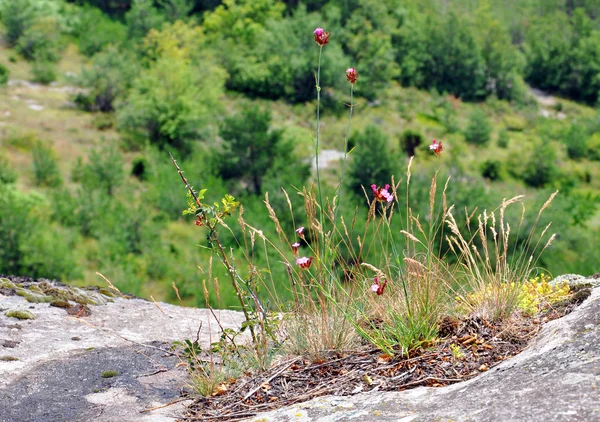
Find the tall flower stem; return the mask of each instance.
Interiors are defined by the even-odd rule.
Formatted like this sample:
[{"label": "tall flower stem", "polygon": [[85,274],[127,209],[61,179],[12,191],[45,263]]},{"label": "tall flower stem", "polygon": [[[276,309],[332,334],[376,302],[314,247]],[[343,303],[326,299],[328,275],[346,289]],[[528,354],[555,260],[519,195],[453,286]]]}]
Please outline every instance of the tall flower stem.
[{"label": "tall flower stem", "polygon": [[[319,49],[319,54],[316,85],[317,93],[317,105],[316,128],[316,137],[315,141],[316,145],[316,164],[317,180],[319,200],[319,205],[321,208],[319,211],[319,218],[320,224],[322,229],[324,229],[323,222],[323,211],[322,207],[324,206],[322,198],[322,190],[320,176],[319,156],[320,152],[320,146],[319,142],[320,138],[320,91],[321,93],[320,79],[321,61],[323,46],[321,45]],[[324,245],[321,245],[323,253],[324,252]],[[323,254],[319,256],[323,257]]]},{"label": "tall flower stem", "polygon": [[344,147],[344,156],[342,164],[341,178],[338,190],[337,206],[336,206],[334,218],[334,222],[333,226],[336,227],[338,213],[339,207],[341,204],[341,200],[346,167],[348,151],[348,140],[350,135],[350,131],[354,105],[353,102],[353,98],[354,84],[350,84],[351,89],[350,96],[350,110],[348,123],[347,130],[345,138]]}]

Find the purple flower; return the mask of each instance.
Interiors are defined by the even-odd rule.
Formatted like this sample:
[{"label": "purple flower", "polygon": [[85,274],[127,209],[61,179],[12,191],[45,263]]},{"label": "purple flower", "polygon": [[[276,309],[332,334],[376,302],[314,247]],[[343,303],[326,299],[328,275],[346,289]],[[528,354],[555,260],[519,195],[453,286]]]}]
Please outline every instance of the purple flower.
[{"label": "purple flower", "polygon": [[374,184],[371,185],[371,186],[374,196],[374,197],[377,201],[391,203],[394,199],[394,195],[389,192],[390,186],[391,185],[387,184],[382,188]]},{"label": "purple flower", "polygon": [[311,264],[313,260],[313,257],[301,257],[296,260],[296,264],[302,268],[302,269],[306,269],[310,268]]},{"label": "purple flower", "polygon": [[302,226],[295,230],[298,235],[302,238],[304,237],[304,227]]},{"label": "purple flower", "polygon": [[296,242],[291,245],[291,246],[295,256],[296,255],[297,255],[300,244],[299,242]]},{"label": "purple flower", "polygon": [[316,28],[313,33],[315,42],[321,47],[327,44],[328,44],[328,40],[330,35],[330,33],[325,31],[323,28]]}]

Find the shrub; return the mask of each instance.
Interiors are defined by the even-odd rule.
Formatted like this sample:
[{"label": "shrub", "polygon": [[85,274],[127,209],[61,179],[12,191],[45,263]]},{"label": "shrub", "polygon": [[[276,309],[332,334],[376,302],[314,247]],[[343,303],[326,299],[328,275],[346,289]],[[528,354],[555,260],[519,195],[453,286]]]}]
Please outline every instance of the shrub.
[{"label": "shrub", "polygon": [[10,78],[10,72],[8,68],[4,65],[0,63],[0,86],[6,85],[8,82]]},{"label": "shrub", "polygon": [[121,185],[124,179],[124,172],[122,155],[113,145],[105,144],[105,146],[93,148],[89,154],[88,161],[82,168],[82,184],[85,188],[90,190],[99,189],[103,191],[109,196],[113,196],[116,188]]},{"label": "shrub", "polygon": [[396,170],[394,155],[390,153],[389,148],[388,140],[384,133],[376,126],[371,125],[366,127],[363,132],[353,134],[350,139],[353,144],[356,145],[350,165],[349,170],[349,188],[361,198],[364,194],[363,187],[366,184],[375,183],[379,185],[384,185],[391,182],[392,176]]},{"label": "shrub", "polygon": [[74,254],[77,237],[71,230],[65,229],[47,222],[26,239],[21,246],[23,256],[20,273],[33,277],[41,277],[62,280],[67,280],[81,277],[82,273],[79,267]]},{"label": "shrub", "polygon": [[468,124],[464,134],[467,142],[478,145],[484,145],[488,143],[491,137],[491,132],[492,128],[483,109],[477,108],[470,116]]},{"label": "shrub", "polygon": [[530,186],[538,188],[548,185],[555,181],[558,174],[556,163],[556,154],[552,145],[547,142],[539,141],[534,144],[534,149],[525,163],[522,175],[523,180]]},{"label": "shrub", "polygon": [[0,184],[9,184],[13,183],[17,180],[17,176],[15,172],[10,168],[8,161],[4,156],[0,156]]},{"label": "shrub", "polygon": [[414,156],[416,152],[417,147],[419,147],[423,142],[423,136],[418,132],[410,130],[407,130],[402,133],[400,144],[402,150],[410,157]]},{"label": "shrub", "polygon": [[115,110],[115,104],[120,96],[125,96],[130,87],[136,72],[136,67],[134,64],[134,59],[114,46],[110,46],[105,50],[95,55],[92,59],[90,67],[83,69],[77,84],[87,89],[85,91],[76,94],[74,100],[78,107],[87,111],[93,111],[110,112]]},{"label": "shrub", "polygon": [[122,23],[115,21],[108,17],[98,9],[90,7],[81,9],[81,16],[76,31],[80,51],[86,56],[91,57],[100,52],[109,45],[117,45],[126,39],[127,29]]},{"label": "shrub", "polygon": [[42,186],[57,187],[61,186],[63,181],[58,164],[55,150],[51,147],[43,143],[38,141],[34,147],[32,152],[33,158],[33,170],[36,184]]},{"label": "shrub", "polygon": [[132,161],[131,175],[137,178],[142,181],[146,181],[148,178],[148,169],[149,163],[146,158],[142,156],[143,157],[137,157]]},{"label": "shrub", "polygon": [[497,143],[499,147],[504,149],[508,148],[510,140],[510,138],[507,130],[505,129],[501,129],[498,134],[498,136]]},{"label": "shrub", "polygon": [[243,183],[249,192],[258,195],[264,193],[263,184],[265,176],[276,167],[279,171],[286,167],[286,172],[291,174],[297,182],[303,183],[308,173],[306,165],[298,164],[298,160],[294,155],[294,145],[284,139],[282,130],[276,130],[271,127],[271,112],[249,104],[236,115],[226,118],[221,126],[220,135],[224,141],[222,152],[217,153],[219,173],[224,180],[234,180]]},{"label": "shrub", "polygon": [[6,1],[0,4],[0,17],[5,28],[5,38],[9,46],[15,46],[25,31],[31,24],[35,16],[35,12],[32,0],[22,0],[20,1]]},{"label": "shrub", "polygon": [[596,161],[600,161],[600,135],[596,134],[593,134],[588,143],[587,156],[590,160]]},{"label": "shrub", "polygon": [[54,226],[48,221],[46,209],[47,203],[46,199],[37,193],[23,193],[10,186],[0,184],[0,239],[0,273],[7,274],[23,275],[34,277],[66,278],[80,275],[73,254],[74,249],[73,244],[74,239],[69,232]]},{"label": "shrub", "polygon": [[481,168],[481,173],[483,177],[488,179],[492,181],[500,180],[502,179],[501,168],[502,166],[500,161],[496,160],[487,160],[482,163]]},{"label": "shrub", "polygon": [[212,65],[209,59],[204,62],[202,72],[198,72],[196,66],[184,57],[176,55],[172,57],[165,55],[152,64],[149,68],[141,72],[134,82],[126,101],[117,111],[118,127],[126,132],[135,145],[149,141],[160,148],[170,147],[180,151],[189,153],[193,148],[193,143],[201,138],[203,129],[208,125],[210,116],[214,116],[219,107],[219,97],[222,91],[225,75],[219,67]]},{"label": "shrub", "polygon": [[32,81],[46,85],[48,85],[57,80],[56,68],[55,64],[48,61],[35,61],[32,66],[31,71],[32,77]]},{"label": "shrub", "polygon": [[57,30],[57,22],[55,18],[49,17],[38,18],[20,37],[16,47],[20,54],[26,59],[30,61],[52,62],[56,62],[60,59],[59,50],[59,38],[60,34]]},{"label": "shrub", "polygon": [[585,127],[583,127],[579,124],[573,123],[568,131],[565,135],[564,140],[565,145],[566,143],[567,154],[569,158],[576,160],[583,158],[587,154],[588,148],[588,135]]},{"label": "shrub", "polygon": [[151,29],[160,27],[164,23],[165,19],[164,17],[153,4],[153,0],[132,0],[131,8],[125,15],[125,20],[127,24],[128,33],[128,37],[135,39],[143,38]]}]

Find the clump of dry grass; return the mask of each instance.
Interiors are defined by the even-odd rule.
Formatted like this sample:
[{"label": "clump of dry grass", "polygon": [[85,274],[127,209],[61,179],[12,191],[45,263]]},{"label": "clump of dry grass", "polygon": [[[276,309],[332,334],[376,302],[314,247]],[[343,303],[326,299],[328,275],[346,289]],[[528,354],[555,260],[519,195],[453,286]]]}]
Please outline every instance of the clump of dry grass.
[{"label": "clump of dry grass", "polygon": [[[543,211],[549,206],[558,192],[554,192],[540,209],[532,227],[525,240],[519,245],[516,239],[523,226],[525,214],[525,208],[522,202],[522,195],[503,201],[499,208],[489,213],[485,211],[476,217],[478,224],[474,231],[467,229],[468,235],[462,233],[452,213],[452,206],[446,215],[446,222],[452,233],[446,238],[451,249],[457,257],[462,275],[463,284],[456,292],[458,299],[470,312],[479,314],[483,317],[495,320],[510,316],[517,307],[523,284],[531,277],[536,268],[536,264],[542,252],[551,244],[555,237],[554,233],[543,243],[551,224],[548,224],[536,239],[536,229]],[[506,217],[507,208],[517,204],[521,205],[521,214],[517,227],[516,235],[511,236],[511,226]]]}]

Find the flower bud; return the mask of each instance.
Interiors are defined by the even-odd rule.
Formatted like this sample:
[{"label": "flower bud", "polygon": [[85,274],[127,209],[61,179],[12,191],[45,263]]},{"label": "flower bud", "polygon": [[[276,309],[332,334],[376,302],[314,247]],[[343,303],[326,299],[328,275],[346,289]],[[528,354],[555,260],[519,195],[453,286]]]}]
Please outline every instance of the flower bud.
[{"label": "flower bud", "polygon": [[329,39],[330,33],[325,31],[323,28],[316,28],[313,33],[315,42],[321,47],[327,44]]},{"label": "flower bud", "polygon": [[358,76],[358,75],[355,68],[350,68],[346,70],[346,75],[348,82],[352,83],[350,84],[355,84],[357,80]]}]

